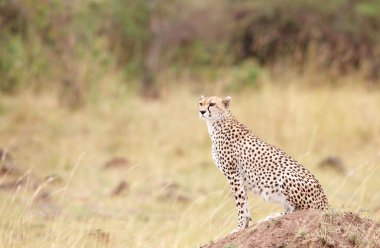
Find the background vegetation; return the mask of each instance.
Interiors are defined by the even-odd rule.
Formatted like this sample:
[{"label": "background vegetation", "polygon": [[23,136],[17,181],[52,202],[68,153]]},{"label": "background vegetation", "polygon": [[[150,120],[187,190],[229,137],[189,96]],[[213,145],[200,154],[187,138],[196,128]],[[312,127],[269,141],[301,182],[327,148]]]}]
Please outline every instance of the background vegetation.
[{"label": "background vegetation", "polygon": [[[110,1],[94,0],[0,0],[0,247],[193,247],[229,233],[235,226],[235,208],[226,181],[213,164],[210,152],[210,142],[205,125],[198,119],[196,103],[200,95],[229,95],[233,97],[232,112],[261,138],[285,150],[311,170],[321,182],[334,208],[355,211],[380,221],[379,191],[380,101],[379,83],[380,69],[380,2],[375,0],[292,1],[196,0],[114,0]],[[255,221],[281,208],[251,195],[250,208]],[[337,158],[343,169],[321,168],[319,164],[329,158]]]},{"label": "background vegetation", "polygon": [[[294,1],[289,0],[281,1],[245,1],[221,0],[217,4],[213,1],[146,0],[142,1],[126,0],[101,1],[87,0],[81,2],[54,0],[45,1],[27,0],[0,0],[0,75],[1,79],[0,88],[1,92],[13,92],[21,88],[30,87],[38,89],[54,86],[65,92],[69,91],[68,96],[70,102],[75,105],[80,103],[92,92],[100,93],[98,86],[100,79],[116,73],[121,75],[120,84],[129,84],[135,80],[145,95],[157,95],[160,75],[169,71],[175,75],[186,73],[192,75],[206,74],[209,78],[217,68],[229,68],[236,66],[243,70],[243,80],[254,82],[262,66],[293,65],[302,73],[307,65],[327,73],[332,77],[333,82],[337,76],[360,70],[367,81],[372,83],[379,80],[380,26],[380,5],[378,1],[339,0],[320,2],[306,0]],[[246,61],[255,61],[248,66],[245,66]]]}]

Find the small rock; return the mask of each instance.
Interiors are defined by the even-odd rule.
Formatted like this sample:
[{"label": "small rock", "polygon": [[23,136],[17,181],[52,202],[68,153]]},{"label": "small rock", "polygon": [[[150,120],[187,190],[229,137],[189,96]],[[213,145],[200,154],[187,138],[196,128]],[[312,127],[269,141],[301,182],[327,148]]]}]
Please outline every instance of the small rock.
[{"label": "small rock", "polygon": [[0,175],[5,174],[21,174],[21,172],[20,170],[14,162],[11,155],[10,154],[7,150],[3,149],[0,148]]},{"label": "small rock", "polygon": [[180,147],[177,147],[175,150],[175,155],[179,157],[181,157],[185,155],[185,151]]},{"label": "small rock", "polygon": [[336,170],[338,172],[344,174],[345,172],[345,168],[342,161],[340,157],[336,156],[328,156],[320,161],[318,165],[318,167],[322,169],[327,168],[332,168]]},{"label": "small rock", "polygon": [[104,231],[100,229],[93,229],[95,230],[90,230],[87,235],[90,237],[95,238],[97,242],[101,242],[107,244],[110,242],[110,235],[109,233]]},{"label": "small rock", "polygon": [[129,186],[126,181],[121,181],[112,191],[110,195],[113,196],[113,197],[123,195],[121,194],[125,193]]},{"label": "small rock", "polygon": [[129,167],[131,163],[128,159],[121,157],[115,157],[105,163],[104,167],[105,169],[118,168],[124,168]]}]

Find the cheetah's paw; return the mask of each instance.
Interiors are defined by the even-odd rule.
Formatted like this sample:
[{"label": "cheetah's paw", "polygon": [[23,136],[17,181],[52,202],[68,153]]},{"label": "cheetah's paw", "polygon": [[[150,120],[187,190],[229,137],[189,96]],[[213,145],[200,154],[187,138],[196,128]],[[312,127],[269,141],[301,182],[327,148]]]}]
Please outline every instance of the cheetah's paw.
[{"label": "cheetah's paw", "polygon": [[257,224],[261,224],[262,223],[270,220],[274,220],[279,218],[284,215],[285,215],[285,212],[282,212],[278,213],[273,213],[269,215],[263,219],[257,222]]}]

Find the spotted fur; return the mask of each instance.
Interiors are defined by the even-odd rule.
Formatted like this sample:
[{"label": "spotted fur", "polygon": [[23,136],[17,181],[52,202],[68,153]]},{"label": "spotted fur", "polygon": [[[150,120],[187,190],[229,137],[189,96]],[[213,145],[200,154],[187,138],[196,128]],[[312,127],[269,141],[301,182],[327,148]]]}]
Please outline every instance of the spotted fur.
[{"label": "spotted fur", "polygon": [[247,228],[251,219],[247,202],[247,191],[251,190],[256,194],[262,196],[265,200],[280,203],[285,209],[284,214],[290,212],[303,209],[327,209],[328,205],[328,201],[324,192],[317,179],[303,166],[288,155],[283,151],[263,141],[251,133],[249,129],[234,118],[228,109],[232,98],[206,97],[202,97],[199,103],[200,117],[206,121],[211,139],[212,143],[212,156],[216,165],[223,173],[227,178],[233,192],[238,213],[238,229]]}]

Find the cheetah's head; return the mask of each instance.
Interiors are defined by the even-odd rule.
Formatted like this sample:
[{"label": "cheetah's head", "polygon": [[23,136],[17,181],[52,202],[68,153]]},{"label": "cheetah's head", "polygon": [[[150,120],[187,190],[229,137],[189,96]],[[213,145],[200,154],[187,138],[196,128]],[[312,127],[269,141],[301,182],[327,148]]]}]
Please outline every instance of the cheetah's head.
[{"label": "cheetah's head", "polygon": [[216,96],[212,96],[208,97],[202,96],[198,103],[199,109],[199,114],[200,118],[204,120],[215,121],[220,119],[227,115],[229,113],[228,109],[231,102],[231,98],[232,97],[228,96],[224,99]]}]

